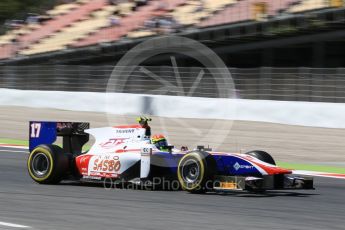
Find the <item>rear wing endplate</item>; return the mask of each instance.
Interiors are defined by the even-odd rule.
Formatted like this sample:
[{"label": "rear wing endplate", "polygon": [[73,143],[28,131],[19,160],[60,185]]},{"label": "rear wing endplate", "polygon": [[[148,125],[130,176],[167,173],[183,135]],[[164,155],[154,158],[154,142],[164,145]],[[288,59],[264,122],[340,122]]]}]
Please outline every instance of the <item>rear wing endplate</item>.
[{"label": "rear wing endplate", "polygon": [[29,147],[30,153],[36,146],[43,144],[53,144],[56,140],[58,136],[63,136],[63,148],[65,152],[76,154],[80,154],[82,150],[83,145],[89,141],[89,135],[83,131],[90,128],[90,124],[82,122],[62,122],[40,121],[30,121],[29,128]]}]

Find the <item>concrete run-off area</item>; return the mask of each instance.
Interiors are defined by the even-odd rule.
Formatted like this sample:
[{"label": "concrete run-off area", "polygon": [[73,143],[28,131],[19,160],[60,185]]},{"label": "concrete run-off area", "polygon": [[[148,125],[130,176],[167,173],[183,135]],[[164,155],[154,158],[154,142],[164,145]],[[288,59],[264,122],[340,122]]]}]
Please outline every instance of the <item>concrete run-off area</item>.
[{"label": "concrete run-off area", "polygon": [[[260,122],[234,121],[222,121],[218,120],[216,126],[214,120],[192,119],[183,119],[154,117],[151,123],[152,133],[165,133],[169,142],[177,147],[184,146],[188,146],[192,148],[199,144],[212,147],[217,146],[217,150],[222,151],[228,151],[243,152],[256,149],[264,150],[272,154],[276,161],[310,163],[337,162],[345,162],[345,155],[342,153],[345,148],[345,143],[342,138],[345,136],[345,129],[335,129],[304,127]],[[135,123],[135,116],[130,116],[108,115],[104,113],[82,112],[78,112],[38,108],[33,108],[2,106],[0,109],[0,138],[27,140],[28,136],[28,121],[33,120],[58,121],[81,121],[90,122],[92,127],[112,126],[114,125]],[[205,141],[205,137],[210,138]]]}]

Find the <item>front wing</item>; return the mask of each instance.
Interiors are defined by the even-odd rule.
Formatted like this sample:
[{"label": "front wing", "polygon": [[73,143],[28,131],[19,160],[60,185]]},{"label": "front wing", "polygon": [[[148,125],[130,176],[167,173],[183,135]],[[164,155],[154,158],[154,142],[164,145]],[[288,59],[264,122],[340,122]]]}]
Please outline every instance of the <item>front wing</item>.
[{"label": "front wing", "polygon": [[213,190],[242,190],[255,191],[276,190],[299,189],[314,189],[313,184],[313,178],[311,177],[294,175],[290,174],[279,174],[275,175],[269,175],[261,177],[245,176],[216,176],[214,185]]}]

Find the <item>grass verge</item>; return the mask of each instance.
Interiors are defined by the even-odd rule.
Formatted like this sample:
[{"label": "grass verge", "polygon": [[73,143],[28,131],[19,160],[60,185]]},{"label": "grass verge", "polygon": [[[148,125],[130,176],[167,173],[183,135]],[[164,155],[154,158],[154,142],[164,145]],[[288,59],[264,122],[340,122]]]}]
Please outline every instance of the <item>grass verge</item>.
[{"label": "grass verge", "polygon": [[5,144],[10,144],[21,145],[28,146],[28,141],[18,140],[8,139],[4,138],[0,138],[0,143]]},{"label": "grass verge", "polygon": [[345,174],[345,169],[344,167],[340,167],[324,165],[305,164],[297,163],[278,162],[277,165],[284,168],[299,170],[313,171],[322,172],[334,173]]},{"label": "grass verge", "polygon": [[[3,144],[9,144],[20,145],[27,146],[29,145],[28,141],[21,140],[17,140],[2,138],[0,138],[0,143]],[[90,146],[88,145],[84,145],[83,147],[83,151],[86,151],[90,149]],[[61,147],[61,144],[57,144],[57,145]]]}]

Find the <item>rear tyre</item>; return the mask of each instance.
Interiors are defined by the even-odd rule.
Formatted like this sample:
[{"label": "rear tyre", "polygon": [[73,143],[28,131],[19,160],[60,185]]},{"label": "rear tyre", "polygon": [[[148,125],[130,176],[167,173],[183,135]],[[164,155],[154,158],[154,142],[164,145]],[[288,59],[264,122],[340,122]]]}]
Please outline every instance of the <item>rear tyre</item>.
[{"label": "rear tyre", "polygon": [[254,150],[256,151],[251,151],[246,153],[246,154],[254,157],[264,162],[274,165],[276,165],[276,164],[272,156],[266,152],[264,151],[258,150]]},{"label": "rear tyre", "polygon": [[216,168],[215,162],[212,156],[206,152],[194,151],[188,153],[181,158],[178,167],[178,179],[182,189],[192,193],[203,193],[208,190],[212,189],[213,182],[213,178],[215,174]]},{"label": "rear tyre", "polygon": [[43,184],[57,184],[67,175],[70,170],[70,160],[71,160],[69,155],[64,153],[62,149],[58,146],[54,145],[39,145],[31,152],[28,158],[27,162],[27,166],[29,174],[32,179],[38,183]]}]

